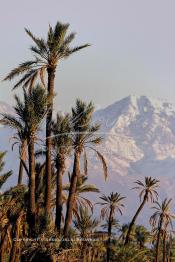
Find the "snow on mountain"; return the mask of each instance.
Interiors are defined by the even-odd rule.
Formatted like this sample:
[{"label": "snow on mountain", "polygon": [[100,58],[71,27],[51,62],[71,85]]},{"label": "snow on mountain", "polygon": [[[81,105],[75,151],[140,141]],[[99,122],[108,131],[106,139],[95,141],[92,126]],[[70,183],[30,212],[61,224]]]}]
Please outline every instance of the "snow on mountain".
[{"label": "snow on mountain", "polygon": [[[160,180],[160,187],[159,192],[161,198],[165,197],[171,197],[175,199],[175,118],[175,106],[167,102],[143,96],[129,96],[103,109],[96,111],[93,119],[101,124],[101,134],[104,138],[103,145],[99,148],[107,160],[110,177],[106,183],[103,183],[99,173],[99,164],[95,163],[95,169],[92,177],[96,184],[100,187],[101,191],[105,193],[115,191],[127,196],[126,203],[126,208],[127,212],[124,216],[124,220],[128,221],[128,217],[132,216],[138,201],[138,195],[135,191],[130,190],[133,186],[133,182],[138,179],[143,180],[145,176],[150,176],[155,177]],[[149,217],[151,213],[151,209],[145,209],[139,218],[138,223],[143,223],[147,224]],[[94,158],[90,161],[94,167]]]},{"label": "snow on mountain", "polygon": [[101,129],[104,140],[103,151],[109,163],[109,169],[119,175],[153,175],[153,176],[160,175],[174,175],[175,159],[175,107],[171,104],[160,100],[149,98],[145,96],[129,96],[107,107],[107,108],[96,111],[94,115],[94,121],[97,121],[101,123]]}]

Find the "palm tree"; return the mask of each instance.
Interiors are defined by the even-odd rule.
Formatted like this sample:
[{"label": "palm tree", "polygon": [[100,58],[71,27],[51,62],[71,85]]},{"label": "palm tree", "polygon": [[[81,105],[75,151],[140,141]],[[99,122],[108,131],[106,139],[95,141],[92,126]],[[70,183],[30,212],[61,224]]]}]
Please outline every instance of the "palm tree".
[{"label": "palm tree", "polygon": [[88,234],[92,234],[93,230],[97,227],[98,223],[99,223],[97,219],[93,219],[91,213],[90,215],[88,209],[89,208],[80,206],[79,209],[78,215],[75,220],[73,220],[74,227],[79,231],[81,238],[86,238],[90,235]]},{"label": "palm tree", "polygon": [[[84,194],[95,193],[99,193],[100,191],[95,185],[91,184],[86,184],[88,177],[84,175],[82,175],[78,177],[77,182],[76,188],[75,195],[74,203],[73,212],[75,216],[78,216],[78,211],[80,206],[89,207],[92,212],[93,212],[93,205],[92,203],[87,197],[83,196]],[[71,180],[71,175],[69,173],[69,183],[63,186],[63,190],[68,191],[69,193]],[[65,201],[67,201],[67,197],[65,196],[64,195]]]},{"label": "palm tree", "polygon": [[175,215],[172,215],[171,212],[171,208],[170,206],[172,199],[168,199],[166,198],[160,203],[157,201],[155,201],[155,206],[152,208],[156,211],[155,212],[151,217],[150,219],[150,223],[155,231],[156,227],[158,232],[157,234],[156,251],[156,258],[155,262],[158,262],[159,260],[159,251],[160,241],[162,230],[162,229],[167,228],[168,224],[173,228],[172,221],[175,217]]},{"label": "palm tree", "polygon": [[66,158],[70,153],[72,149],[71,129],[70,123],[70,119],[69,115],[64,116],[60,114],[57,114],[56,120],[52,125],[53,138],[54,156],[55,164],[57,172],[56,194],[56,212],[55,225],[59,233],[61,229],[62,208],[63,203],[62,194],[62,186],[63,188],[62,182],[62,178],[65,171],[66,163],[65,165]]},{"label": "palm tree", "polygon": [[134,216],[129,226],[129,228],[126,237],[125,241],[125,245],[129,243],[130,239],[130,235],[133,227],[136,221],[136,220],[143,208],[146,203],[147,202],[151,201],[152,202],[156,199],[158,198],[158,194],[155,189],[159,186],[158,185],[159,181],[150,177],[145,177],[145,181],[143,182],[142,182],[139,180],[138,179],[135,183],[138,185],[133,189],[141,190],[139,195],[141,203]]},{"label": "palm tree", "polygon": [[5,78],[4,80],[10,80],[22,74],[22,78],[15,84],[14,89],[20,86],[28,87],[30,91],[33,87],[36,80],[39,76],[42,83],[45,87],[44,77],[46,72],[48,77],[47,85],[48,97],[49,98],[48,105],[46,124],[46,171],[47,175],[46,180],[46,206],[46,213],[49,217],[51,206],[51,149],[52,145],[51,136],[51,126],[53,109],[54,87],[55,75],[56,69],[58,65],[61,60],[67,58],[72,54],[84,48],[89,46],[89,44],[82,45],[74,48],[70,47],[71,42],[75,39],[75,33],[67,34],[69,26],[69,24],[64,24],[57,22],[54,28],[50,26],[48,32],[46,40],[45,39],[34,36],[30,30],[26,29],[25,30],[28,35],[33,41],[34,45],[30,48],[33,54],[34,59],[20,64],[17,68],[13,69]]},{"label": "palm tree", "polygon": [[17,133],[12,137],[15,141],[12,146],[12,151],[14,146],[14,145],[18,144],[19,146],[19,152],[20,160],[18,176],[18,185],[22,184],[22,180],[23,176],[24,165],[26,158],[27,139],[27,134],[25,129],[23,125],[21,125],[21,123],[20,119],[18,120],[15,116],[11,115],[4,115],[3,119],[0,120],[0,122],[4,125],[9,127],[17,131]]},{"label": "palm tree", "polygon": [[[28,215],[30,228],[34,231],[35,219],[35,150],[34,146],[36,139],[36,135],[40,128],[41,122],[44,118],[46,114],[47,100],[46,92],[41,86],[37,85],[36,87],[32,89],[31,93],[29,93],[24,90],[24,102],[19,97],[15,95],[16,106],[14,108],[16,115],[16,122],[20,124],[21,129],[25,130],[26,135],[27,139],[28,153],[28,160],[29,166],[28,170],[29,178],[29,193],[30,197]],[[4,119],[10,119],[11,116],[7,114],[3,114]]]},{"label": "palm tree", "polygon": [[102,218],[107,217],[108,221],[108,238],[107,255],[107,262],[111,261],[110,260],[110,247],[112,231],[112,227],[114,219],[114,217],[115,213],[119,212],[122,216],[122,209],[124,206],[122,202],[125,197],[123,197],[118,193],[117,192],[115,193],[113,192],[108,196],[103,195],[103,196],[99,198],[104,201],[98,204],[104,206],[101,211],[101,214]]},{"label": "palm tree", "polygon": [[107,176],[107,166],[104,158],[99,151],[96,150],[93,146],[99,145],[102,141],[102,138],[96,134],[100,127],[98,124],[92,124],[92,116],[94,111],[94,107],[92,103],[87,104],[78,99],[77,99],[75,108],[72,108],[72,137],[74,153],[74,159],[73,172],[71,178],[70,188],[69,193],[67,204],[67,208],[65,220],[64,231],[64,237],[67,237],[69,226],[71,222],[73,209],[74,205],[77,180],[81,173],[80,168],[80,161],[82,153],[84,152],[85,174],[87,174],[87,166],[86,147],[96,152],[97,156],[98,156],[102,163],[105,177]]},{"label": "palm tree", "polygon": [[[46,176],[46,169],[45,160],[43,163],[37,162],[36,161],[35,170],[35,191],[36,211],[36,232],[38,235],[44,233],[46,228],[46,224],[49,230],[54,230],[54,226],[53,221],[50,222],[53,222],[48,225],[48,223],[47,218],[45,212],[45,204],[44,206],[45,200],[45,192],[46,182],[45,184]],[[54,191],[56,187],[56,174],[54,168],[54,164],[52,164],[52,176],[51,185],[52,191]],[[55,204],[55,200],[53,197],[51,205],[54,210]],[[38,152],[37,151],[35,155],[38,156]]]},{"label": "palm tree", "polygon": [[167,252],[167,232],[168,234],[167,229],[168,224],[166,225],[165,226],[162,233],[163,233],[163,237],[162,235],[163,239],[163,262],[164,262],[168,261],[166,260]]},{"label": "palm tree", "polygon": [[82,239],[81,254],[82,261],[83,261],[86,255],[87,244],[88,242],[87,240],[88,236],[92,236],[92,234],[94,230],[98,225],[99,221],[97,219],[93,219],[91,213],[90,215],[88,209],[89,208],[80,206],[79,209],[78,215],[75,220],[73,220],[74,227],[78,230]]}]

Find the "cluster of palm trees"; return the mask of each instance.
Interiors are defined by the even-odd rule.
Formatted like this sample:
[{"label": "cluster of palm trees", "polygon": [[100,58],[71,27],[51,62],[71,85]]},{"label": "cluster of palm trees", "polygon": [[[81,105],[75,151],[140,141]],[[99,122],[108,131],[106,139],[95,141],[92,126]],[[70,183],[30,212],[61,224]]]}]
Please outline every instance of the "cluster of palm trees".
[{"label": "cluster of palm trees", "polygon": [[[101,125],[92,121],[94,107],[92,103],[86,103],[78,99],[70,114],[59,113],[53,118],[53,108],[55,93],[55,78],[56,70],[61,60],[90,45],[87,44],[73,48],[69,46],[75,37],[74,33],[68,34],[69,24],[63,24],[58,21],[54,28],[50,26],[46,39],[34,36],[29,30],[25,29],[27,33],[33,42],[31,49],[33,56],[32,60],[22,63],[8,74],[4,80],[10,80],[21,75],[13,89],[22,86],[22,97],[15,95],[14,114],[3,114],[0,121],[5,126],[14,129],[13,146],[18,145],[19,149],[19,168],[17,185],[0,193],[0,261],[37,261],[38,257],[42,262],[42,255],[49,261],[105,261],[136,261],[146,261],[144,256],[151,261],[161,261],[165,262],[171,257],[172,249],[172,222],[173,216],[170,208],[171,200],[165,199],[162,203],[158,202],[158,194],[156,190],[159,185],[159,181],[147,176],[144,181],[137,180],[135,189],[141,190],[139,195],[141,203],[131,221],[128,225],[120,226],[116,216],[119,212],[122,216],[125,197],[116,192],[101,196],[96,204],[102,206],[100,218],[93,218],[94,206],[89,197],[89,193],[97,193],[101,192],[96,186],[88,183],[88,152],[93,151],[101,162],[105,180],[108,175],[108,168],[104,157],[97,148],[102,143],[103,139],[98,133]],[[152,227],[152,233],[148,232],[144,227],[136,225],[137,218],[147,202],[154,203],[155,212],[149,220]],[[12,174],[12,171],[0,175],[0,188]],[[0,154],[0,173],[3,172],[5,152]],[[59,241],[53,241],[45,242],[45,237],[59,238]],[[148,239],[152,239],[153,247],[146,246]],[[72,241],[78,234],[80,241]],[[117,237],[113,234],[117,231],[122,233]],[[129,260],[126,260],[125,254],[129,254]],[[99,231],[100,226],[107,231]],[[67,177],[67,184],[63,179]],[[27,242],[26,238],[33,240]],[[47,74],[47,81],[44,80]],[[36,241],[36,237],[41,240]]]}]

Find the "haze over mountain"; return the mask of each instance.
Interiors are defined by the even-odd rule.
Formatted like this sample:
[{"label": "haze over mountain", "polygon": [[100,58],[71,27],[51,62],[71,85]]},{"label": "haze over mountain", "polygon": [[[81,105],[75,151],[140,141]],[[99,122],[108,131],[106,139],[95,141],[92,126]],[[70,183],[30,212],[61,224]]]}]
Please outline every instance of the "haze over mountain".
[{"label": "haze over mountain", "polygon": [[[137,179],[142,179],[146,176],[152,176],[161,180],[161,196],[166,195],[169,197],[175,197],[174,189],[175,187],[175,106],[167,102],[143,96],[129,96],[103,109],[98,110],[94,114],[94,121],[100,122],[101,126],[100,134],[105,138],[102,146],[100,146],[100,150],[104,155],[108,163],[110,177],[107,182],[104,182],[101,175],[101,166],[90,153],[90,164],[89,173],[90,181],[96,183],[104,193],[112,191],[118,191],[124,195],[128,195],[126,203],[129,207],[133,205],[133,199],[139,200],[137,194],[129,189],[133,187],[133,182]],[[11,130],[1,127],[0,133],[1,139],[0,150],[8,150],[7,160],[7,167],[12,168],[17,164],[17,153],[11,151],[9,139],[12,134]],[[0,103],[0,113],[8,112],[12,112],[11,107],[4,103]],[[127,217],[133,214],[132,208],[128,208]],[[145,219],[144,215],[148,216],[149,212],[142,214],[140,221]]]}]

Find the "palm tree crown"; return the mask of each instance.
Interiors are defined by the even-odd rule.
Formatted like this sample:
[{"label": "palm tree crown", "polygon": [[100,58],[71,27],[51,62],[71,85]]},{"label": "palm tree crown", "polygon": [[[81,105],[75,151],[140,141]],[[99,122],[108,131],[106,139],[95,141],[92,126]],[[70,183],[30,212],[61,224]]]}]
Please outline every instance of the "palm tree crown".
[{"label": "palm tree crown", "polygon": [[64,161],[66,156],[69,155],[72,149],[71,129],[70,122],[70,117],[68,114],[64,116],[60,114],[57,114],[56,119],[56,121],[53,121],[52,124],[53,141],[54,155],[55,161],[59,158],[60,161],[63,157],[63,161]]},{"label": "palm tree crown", "polygon": [[16,115],[14,116],[6,114],[3,114],[3,118],[2,121],[4,124],[17,129],[20,133],[23,132],[23,137],[24,137],[30,141],[30,137],[37,131],[39,131],[39,126],[41,123],[46,114],[47,97],[45,93],[45,91],[41,86],[37,85],[32,91],[33,92],[29,93],[24,90],[24,103],[16,94],[14,98],[15,98],[16,105],[14,108]]},{"label": "palm tree crown", "polygon": [[145,200],[147,201],[151,200],[152,203],[155,199],[159,198],[158,197],[158,194],[156,190],[157,186],[158,188],[159,180],[157,180],[151,177],[145,177],[145,181],[143,182],[142,182],[139,180],[136,181],[137,186],[132,189],[135,189],[140,190],[140,194],[139,195],[141,201],[145,196]]},{"label": "palm tree crown", "polygon": [[90,232],[91,234],[93,230],[97,227],[98,223],[99,223],[97,219],[93,219],[91,214],[89,214],[87,207],[83,208],[81,205],[79,208],[79,214],[73,222],[75,228],[80,232],[80,236],[83,237],[87,237]]},{"label": "palm tree crown", "polygon": [[153,215],[152,215],[150,219],[150,223],[155,229],[156,225],[158,225],[160,224],[160,220],[162,220],[162,228],[165,225],[170,224],[173,229],[172,219],[174,219],[175,217],[171,212],[171,203],[172,199],[168,199],[166,198],[160,203],[157,201],[153,202],[155,203],[155,206],[153,208],[155,211]]},{"label": "palm tree crown", "polygon": [[86,149],[90,149],[94,151],[97,155],[101,162],[102,162],[104,175],[106,180],[108,174],[107,165],[105,160],[103,156],[99,151],[94,148],[94,146],[97,146],[102,143],[103,137],[99,136],[98,132],[100,129],[100,124],[96,123],[92,123],[92,118],[94,111],[94,106],[91,102],[87,104],[83,102],[79,99],[76,100],[76,105],[72,110],[72,136],[73,146],[75,151],[80,153],[80,154],[84,152],[84,172],[86,176],[87,174],[87,168],[88,160],[86,154]]},{"label": "palm tree crown", "polygon": [[122,202],[125,197],[122,197],[119,193],[115,192],[117,193],[112,192],[109,196],[104,195],[99,198],[104,201],[101,202],[97,204],[104,206],[101,211],[101,214],[102,218],[110,216],[109,215],[109,214],[111,210],[111,216],[113,217],[116,212],[119,212],[122,216],[122,209],[124,206],[124,204]]},{"label": "palm tree crown", "polygon": [[[99,193],[100,191],[95,185],[91,184],[86,184],[88,177],[83,175],[79,177],[78,177],[76,186],[75,199],[74,203],[74,207],[73,211],[76,216],[78,214],[78,210],[80,206],[89,207],[93,212],[93,205],[91,201],[85,196],[82,194],[91,193]],[[63,190],[68,191],[69,191],[70,187],[71,180],[71,176],[69,173],[69,183],[68,183],[63,186]],[[67,200],[67,196],[64,196],[65,200]]]},{"label": "palm tree crown", "polygon": [[89,44],[82,45],[77,47],[70,47],[71,42],[75,39],[75,33],[68,33],[69,24],[64,24],[60,22],[57,22],[54,28],[50,24],[46,40],[45,39],[34,36],[30,30],[26,29],[25,30],[29,37],[33,40],[34,44],[30,48],[33,54],[34,59],[21,63],[18,67],[14,69],[6,76],[4,80],[11,80],[15,77],[20,76],[18,75],[23,75],[18,82],[14,85],[14,89],[20,86],[25,87],[29,87],[29,89],[32,89],[35,82],[38,76],[45,87],[45,83],[44,78],[46,70],[51,69],[56,69],[57,66],[60,60],[68,57],[72,54],[84,48],[89,46]]}]

